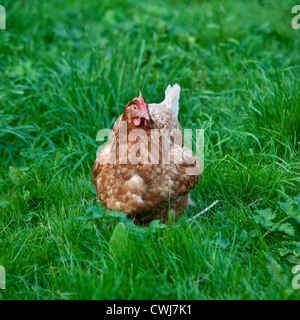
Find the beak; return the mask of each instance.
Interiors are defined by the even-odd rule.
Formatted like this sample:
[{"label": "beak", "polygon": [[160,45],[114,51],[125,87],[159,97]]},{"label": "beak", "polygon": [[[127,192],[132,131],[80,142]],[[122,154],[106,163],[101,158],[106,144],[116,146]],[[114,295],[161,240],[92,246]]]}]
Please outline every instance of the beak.
[{"label": "beak", "polygon": [[145,112],[142,112],[140,116],[142,118],[143,118],[148,121],[150,120],[150,116],[149,113]]}]

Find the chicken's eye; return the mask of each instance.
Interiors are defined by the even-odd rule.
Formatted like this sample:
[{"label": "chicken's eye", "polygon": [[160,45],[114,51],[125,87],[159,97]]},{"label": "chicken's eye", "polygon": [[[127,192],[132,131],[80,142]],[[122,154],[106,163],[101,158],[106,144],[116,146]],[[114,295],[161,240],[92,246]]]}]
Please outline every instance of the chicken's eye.
[{"label": "chicken's eye", "polygon": [[133,109],[136,110],[138,108],[135,106],[133,106]]}]

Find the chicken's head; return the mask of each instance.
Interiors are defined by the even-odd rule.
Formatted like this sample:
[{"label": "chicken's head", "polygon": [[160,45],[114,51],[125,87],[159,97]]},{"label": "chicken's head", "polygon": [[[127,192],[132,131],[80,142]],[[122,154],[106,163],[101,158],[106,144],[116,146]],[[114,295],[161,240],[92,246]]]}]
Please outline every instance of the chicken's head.
[{"label": "chicken's head", "polygon": [[142,124],[146,126],[148,121],[152,120],[151,119],[148,107],[148,103],[142,96],[141,91],[138,98],[135,98],[129,102],[125,108],[124,113],[124,120],[130,121],[131,122],[132,120],[135,126],[139,126]]}]

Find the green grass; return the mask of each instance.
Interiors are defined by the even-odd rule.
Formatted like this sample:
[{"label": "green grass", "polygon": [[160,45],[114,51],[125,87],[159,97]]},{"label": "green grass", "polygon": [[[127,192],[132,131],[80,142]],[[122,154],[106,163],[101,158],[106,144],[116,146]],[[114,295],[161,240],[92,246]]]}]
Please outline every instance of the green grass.
[{"label": "green grass", "polygon": [[[299,194],[300,150],[300,44],[299,31],[291,28],[293,1],[81,1],[28,1],[2,1],[7,13],[7,30],[0,31],[0,265],[5,266],[7,274],[7,290],[0,290],[0,299],[300,299],[300,291],[291,287],[293,265],[299,264],[300,236],[299,212],[291,216],[292,209],[284,209],[280,203],[291,203]],[[168,230],[147,230],[128,228],[119,233],[116,241],[109,241],[115,226],[100,223],[96,220],[77,220],[93,205],[99,206],[91,180],[91,171],[99,144],[95,137],[100,128],[110,128],[127,103],[141,91],[149,102],[162,101],[166,85],[179,83],[182,88],[180,103],[180,122],[184,128],[205,128],[205,167],[199,184],[192,194],[197,206],[188,209],[176,224]],[[194,221],[186,223],[188,219],[216,200],[222,201]]]}]

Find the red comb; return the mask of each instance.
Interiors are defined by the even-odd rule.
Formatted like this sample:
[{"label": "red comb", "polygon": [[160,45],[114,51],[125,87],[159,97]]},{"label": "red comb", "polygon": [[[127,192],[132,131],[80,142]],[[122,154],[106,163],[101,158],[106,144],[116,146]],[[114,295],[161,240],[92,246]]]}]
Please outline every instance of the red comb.
[{"label": "red comb", "polygon": [[144,98],[143,99],[142,95],[140,90],[139,95],[138,101],[140,102],[141,106],[141,110],[144,112],[148,112],[147,106],[146,106]]},{"label": "red comb", "polygon": [[138,99],[140,103],[144,103],[144,100],[142,96],[141,91],[139,91],[139,95]]}]

